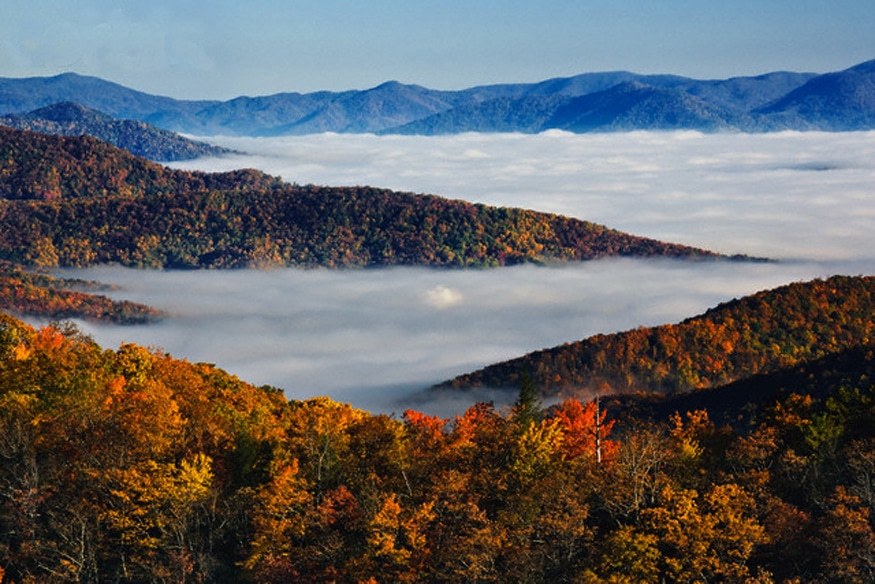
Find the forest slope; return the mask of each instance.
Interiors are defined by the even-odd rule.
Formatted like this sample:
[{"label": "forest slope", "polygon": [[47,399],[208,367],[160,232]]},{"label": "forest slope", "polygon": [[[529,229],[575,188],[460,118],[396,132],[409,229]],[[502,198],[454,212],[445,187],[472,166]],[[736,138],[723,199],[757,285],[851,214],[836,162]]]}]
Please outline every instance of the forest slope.
[{"label": "forest slope", "polygon": [[122,324],[143,324],[159,319],[162,315],[157,309],[129,301],[115,301],[99,293],[109,290],[108,286],[97,282],[74,279],[60,278],[28,272],[0,259],[0,310],[19,316],[27,316],[53,320],[76,318]]},{"label": "forest slope", "polygon": [[777,402],[786,400],[795,394],[806,395],[818,400],[826,400],[847,388],[865,387],[875,376],[875,344],[871,342],[857,345],[814,359],[802,361],[790,366],[742,378],[725,385],[714,386],[695,391],[669,394],[618,394],[601,397],[602,407],[608,409],[621,426],[638,423],[645,419],[654,422],[668,420],[675,412],[683,415],[699,411],[708,411],[710,420],[719,425],[730,425],[743,431],[749,428]]},{"label": "forest slope", "polygon": [[638,237],[581,220],[520,209],[491,207],[429,196],[365,187],[338,188],[291,185],[259,172],[247,170],[216,174],[170,170],[88,137],[66,138],[0,128],[0,200],[0,233],[0,258],[30,266],[87,266],[106,262],[138,267],[219,268],[274,265],[337,266],[423,265],[440,266],[494,266],[525,262],[576,261],[611,256],[710,258],[724,257],[705,250]]},{"label": "forest slope", "polygon": [[611,410],[569,399],[546,413],[522,398],[513,409],[499,412],[484,402],[449,420],[407,410],[401,418],[362,411],[323,397],[290,402],[275,388],[253,386],[208,364],[194,364],[129,343],[106,351],[71,327],[34,329],[0,312],[0,575],[8,582],[150,583],[427,582],[808,582],[819,584],[871,581],[875,536],[871,522],[873,462],[875,455],[875,389],[870,377],[817,398],[799,393],[767,405],[743,432],[715,425],[705,410],[614,428]]},{"label": "forest slope", "polygon": [[772,371],[870,342],[875,336],[875,277],[836,276],[829,279],[792,284],[724,303],[702,314],[679,323],[597,336],[536,352],[457,377],[437,387],[460,389],[478,387],[515,388],[519,386],[521,372],[527,370],[536,386],[546,395],[567,395],[592,396],[597,393],[663,393],[682,392],[725,384],[760,373]]},{"label": "forest slope", "polygon": [[0,126],[0,200],[53,200],[105,196],[139,197],[150,195],[212,190],[264,189],[283,184],[280,179],[251,169],[219,173],[190,172],[174,170],[131,154],[124,150],[90,136],[77,136],[65,137]]}]

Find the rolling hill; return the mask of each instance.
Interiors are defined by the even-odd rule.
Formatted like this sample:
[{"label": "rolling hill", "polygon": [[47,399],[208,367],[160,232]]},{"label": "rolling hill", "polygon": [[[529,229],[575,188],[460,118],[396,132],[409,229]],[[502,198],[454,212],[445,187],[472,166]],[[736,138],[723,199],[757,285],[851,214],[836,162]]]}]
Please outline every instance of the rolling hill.
[{"label": "rolling hill", "polygon": [[0,310],[19,316],[38,317],[42,319],[57,320],[75,318],[120,324],[143,324],[155,321],[163,316],[158,310],[138,303],[127,301],[114,301],[100,293],[109,290],[108,286],[97,282],[78,279],[60,278],[28,272],[8,262],[0,261]]},{"label": "rolling hill", "polygon": [[247,188],[262,189],[282,184],[279,179],[254,170],[243,170],[212,174],[197,172],[180,172],[152,162],[90,136],[78,136],[66,137],[14,129],[0,126],[0,199],[17,200],[52,200],[102,196],[121,196],[134,197],[159,193],[174,193],[214,189],[230,190]]},{"label": "rolling hill", "polygon": [[110,262],[139,267],[218,268],[272,265],[341,266],[419,265],[442,266],[495,266],[527,262],[579,261],[609,256],[666,257],[693,259],[716,259],[725,257],[705,250],[638,237],[578,219],[520,209],[491,207],[438,197],[366,187],[339,188],[291,185],[252,169],[215,174],[171,170],[89,137],[60,137],[0,127],[0,258],[26,265],[51,266],[84,266]]},{"label": "rolling hill", "polygon": [[871,342],[875,334],[875,277],[836,276],[829,279],[787,285],[722,304],[702,314],[679,323],[596,336],[539,351],[467,374],[440,384],[437,388],[460,390],[479,387],[514,388],[519,386],[521,373],[526,370],[543,395],[571,395],[590,397],[600,393],[681,393],[723,385],[758,374],[792,366]]}]

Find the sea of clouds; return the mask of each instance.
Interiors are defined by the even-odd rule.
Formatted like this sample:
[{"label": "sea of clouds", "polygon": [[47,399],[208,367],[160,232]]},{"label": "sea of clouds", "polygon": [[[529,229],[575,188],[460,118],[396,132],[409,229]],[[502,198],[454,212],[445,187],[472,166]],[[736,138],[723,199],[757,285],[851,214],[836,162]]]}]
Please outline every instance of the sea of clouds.
[{"label": "sea of clouds", "polygon": [[777,259],[772,263],[688,263],[673,261],[610,260],[552,267],[522,266],[491,270],[432,270],[414,267],[373,270],[305,270],[157,272],[101,267],[74,273],[120,286],[113,296],[148,303],[172,315],[159,324],[139,327],[79,325],[104,346],[115,348],[123,341],[159,347],[175,357],[214,363],[247,381],[281,387],[291,399],[325,395],[376,412],[399,413],[409,407],[450,416],[482,398],[509,404],[516,395],[506,391],[438,396],[424,390],[432,384],[494,362],[587,336],[682,320],[726,300],[790,282],[838,274],[875,274],[875,133],[704,134],[689,132],[578,135],[549,131],[538,135],[507,134],[416,137],[330,134],[279,138],[208,138],[246,154],[173,165],[210,172],[251,166],[300,184],[365,185],[566,214],[636,234],[723,251]]}]

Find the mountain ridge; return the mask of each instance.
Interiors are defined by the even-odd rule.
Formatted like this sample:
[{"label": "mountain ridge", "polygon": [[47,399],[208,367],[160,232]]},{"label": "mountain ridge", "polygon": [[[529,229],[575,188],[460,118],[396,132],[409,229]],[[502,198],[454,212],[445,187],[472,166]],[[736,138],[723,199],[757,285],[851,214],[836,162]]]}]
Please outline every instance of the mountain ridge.
[{"label": "mountain ridge", "polygon": [[[667,74],[645,75],[625,71],[599,72],[527,83],[485,85],[459,90],[437,90],[392,80],[364,90],[282,93],[255,97],[241,96],[228,101],[211,100],[189,101],[151,95],[97,78],[68,73],[48,78],[0,79],[0,113],[21,113],[61,101],[74,101],[116,117],[136,119],[170,131],[199,135],[238,135],[261,136],[295,135],[324,132],[425,134],[473,131],[494,132],[536,132],[557,128],[548,122],[559,107],[567,107],[571,100],[607,91],[623,83],[641,83],[647,90],[625,109],[638,111],[632,118],[622,112],[596,125],[586,124],[570,131],[623,131],[641,129],[697,129],[708,131],[766,132],[785,129],[839,131],[875,129],[875,61],[867,61],[841,71],[822,74],[779,71],[747,77],[702,80]],[[658,94],[663,98],[653,116],[645,105]],[[698,108],[703,116],[666,115],[670,112],[694,114]]]},{"label": "mountain ridge", "polygon": [[865,343],[875,335],[875,276],[834,276],[828,279],[793,283],[722,303],[701,314],[677,323],[599,335],[530,353],[442,382],[435,389],[517,388],[524,370],[544,395],[591,397],[598,394],[633,393],[680,394],[731,383],[743,378],[788,367]]},{"label": "mountain ridge", "polygon": [[193,159],[208,156],[218,156],[232,152],[228,149],[189,139],[172,132],[161,129],[142,121],[115,118],[107,114],[72,101],[65,101],[46,106],[24,114],[14,114],[0,117],[0,124],[17,129],[67,136],[89,135],[155,162],[168,162]]},{"label": "mountain ridge", "polygon": [[542,263],[586,260],[609,256],[664,257],[696,259],[732,259],[712,251],[639,237],[579,219],[515,208],[493,207],[430,195],[398,192],[370,187],[326,187],[294,185],[252,169],[218,173],[176,170],[148,161],[89,136],[64,137],[0,127],[0,258],[30,266],[84,266],[110,262],[139,267],[212,268],[289,265],[347,267],[395,265],[424,265],[448,267],[489,267],[527,262]]}]

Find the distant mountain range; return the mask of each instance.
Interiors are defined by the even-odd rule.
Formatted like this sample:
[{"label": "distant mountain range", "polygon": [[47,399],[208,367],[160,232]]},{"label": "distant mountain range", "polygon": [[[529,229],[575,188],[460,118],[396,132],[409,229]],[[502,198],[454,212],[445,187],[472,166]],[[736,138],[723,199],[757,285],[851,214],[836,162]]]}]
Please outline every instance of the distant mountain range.
[{"label": "distant mountain range", "polygon": [[841,71],[825,74],[782,72],[720,80],[700,80],[670,75],[643,75],[627,72],[590,73],[529,84],[507,84],[482,86],[456,91],[441,91],[391,81],[370,89],[338,92],[286,93],[257,97],[240,97],[227,101],[187,101],[146,94],[97,78],[68,73],[48,78],[0,79],[0,113],[19,114],[61,102],[74,102],[118,118],[138,120],[171,131],[199,135],[277,136],[327,132],[350,133],[447,134],[466,132],[537,132],[554,129],[576,132],[647,130],[680,130],[765,132],[783,130],[849,131],[875,129],[875,59]]},{"label": "distant mountain range", "polygon": [[227,149],[188,139],[175,133],[135,120],[121,120],[74,102],[60,102],[23,114],[13,114],[0,117],[0,124],[18,129],[68,136],[89,135],[156,162],[169,162],[230,153]]}]

